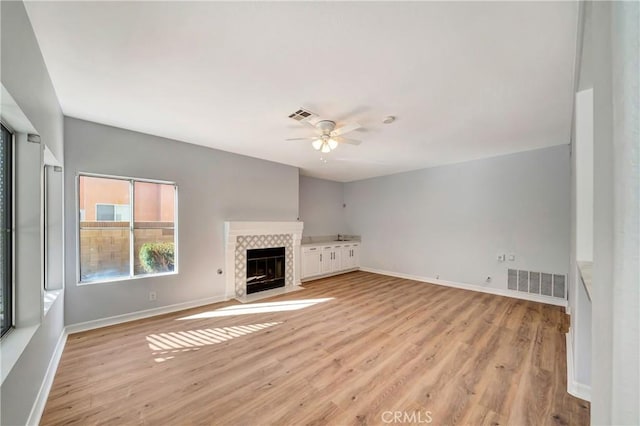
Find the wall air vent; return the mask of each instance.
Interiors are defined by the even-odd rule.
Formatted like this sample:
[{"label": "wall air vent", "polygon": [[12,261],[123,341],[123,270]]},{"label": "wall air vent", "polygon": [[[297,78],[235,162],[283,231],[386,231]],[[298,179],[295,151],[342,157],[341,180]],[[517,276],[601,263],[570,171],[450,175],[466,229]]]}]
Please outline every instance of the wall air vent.
[{"label": "wall air vent", "polygon": [[512,290],[564,299],[566,299],[566,275],[561,274],[557,274],[508,269],[508,289]]},{"label": "wall air vent", "polygon": [[289,115],[288,117],[293,119],[297,121],[301,121],[311,119],[309,118],[313,117],[317,115],[307,110],[301,108],[295,112]]}]

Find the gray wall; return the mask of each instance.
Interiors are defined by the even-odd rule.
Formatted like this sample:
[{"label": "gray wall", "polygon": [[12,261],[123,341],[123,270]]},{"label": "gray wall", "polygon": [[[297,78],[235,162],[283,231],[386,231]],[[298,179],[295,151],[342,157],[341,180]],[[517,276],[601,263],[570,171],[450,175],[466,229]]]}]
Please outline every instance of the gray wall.
[{"label": "gray wall", "polygon": [[4,426],[20,426],[26,424],[43,381],[57,343],[64,327],[63,321],[64,313],[64,298],[62,293],[52,306],[38,329],[29,342],[12,371],[2,384],[1,391],[1,416],[0,423]]},{"label": "gray wall", "polygon": [[[2,84],[57,158],[62,164],[63,158],[63,116],[27,15],[22,2],[4,2],[0,2],[1,23],[1,76]],[[16,285],[18,297],[27,291],[29,299],[19,300],[16,315],[27,324],[41,323],[1,386],[1,410],[0,425],[20,425],[26,423],[43,380],[57,341],[63,331],[63,296],[59,297],[46,315],[42,316],[41,301],[41,282],[37,266],[34,273],[16,270]],[[16,214],[39,210],[38,179],[42,164],[37,161],[41,156],[37,145],[27,144],[23,135],[16,138],[21,145],[16,151],[16,163],[21,167],[33,167],[19,171],[20,176],[35,176],[35,181],[27,186],[27,182],[17,183],[16,192]],[[26,222],[18,222],[15,236],[18,249],[34,243],[35,253],[32,249],[28,255],[28,262],[23,262],[22,254],[17,252],[16,267],[24,266],[33,270],[33,265],[39,265],[38,255],[39,251],[40,232],[37,215]],[[11,345],[13,336],[8,335],[2,345]],[[24,205],[25,199],[34,199],[35,205]],[[24,302],[29,302],[27,307]]]},{"label": "gray wall", "polygon": [[[507,289],[507,267],[564,274],[568,272],[570,204],[569,153],[568,145],[550,148],[353,182],[345,184],[345,198],[349,232],[362,235],[361,265],[370,268],[475,285]],[[500,263],[495,259],[499,253],[516,254],[516,261]],[[493,277],[490,283],[484,282],[487,276]]]},{"label": "gray wall", "polygon": [[63,163],[63,126],[61,109],[24,6],[21,1],[3,1],[1,7],[2,19],[1,60],[1,77],[2,83],[30,121],[59,162]]},{"label": "gray wall", "polygon": [[300,220],[304,222],[303,236],[322,236],[346,233],[347,229],[345,211],[343,207],[344,201],[344,183],[337,182],[305,176],[300,176],[300,194],[299,196],[300,204],[299,208]]},{"label": "gray wall", "polygon": [[590,81],[583,79],[582,85],[594,87],[594,258],[592,308],[592,389],[591,419],[593,424],[612,424],[611,410],[612,386],[611,382],[613,333],[613,294],[611,290],[613,251],[613,183],[612,173],[613,163],[611,140],[612,132],[611,78],[611,5],[605,2],[589,2],[590,14],[585,26],[584,38],[593,60],[584,64],[584,75],[590,76]]},{"label": "gray wall", "polygon": [[[215,274],[218,268],[224,269],[224,220],[274,220],[295,221],[298,216],[298,169],[293,167],[80,120],[65,117],[65,159],[66,299],[66,325],[164,306],[224,296],[225,290],[224,276]],[[77,285],[76,259],[77,245],[76,179],[78,172],[84,172],[174,181],[178,184],[179,214],[179,274],[122,281],[112,283]],[[157,291],[157,301],[148,301],[148,293],[152,290]]]},{"label": "gray wall", "polygon": [[639,46],[640,4],[636,2],[586,2],[583,42],[583,53],[579,71],[579,89],[594,88],[594,260],[592,304],[591,353],[591,424],[640,424],[640,339],[639,248],[640,170],[640,154],[638,144],[640,129],[638,100],[640,67]]},{"label": "gray wall", "polygon": [[612,52],[613,176],[614,213],[613,220],[613,296],[614,304],[613,328],[612,415],[611,419],[613,424],[640,424],[640,336],[640,140],[640,3],[636,2],[615,2],[612,6]]}]

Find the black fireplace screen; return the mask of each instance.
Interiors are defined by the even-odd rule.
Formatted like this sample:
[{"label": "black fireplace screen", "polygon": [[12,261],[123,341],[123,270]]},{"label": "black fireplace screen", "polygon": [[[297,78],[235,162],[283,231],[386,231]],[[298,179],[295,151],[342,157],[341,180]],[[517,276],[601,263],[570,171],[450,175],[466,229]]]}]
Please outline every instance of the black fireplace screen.
[{"label": "black fireplace screen", "polygon": [[247,294],[249,294],[285,286],[285,247],[278,248],[254,249],[247,250]]}]

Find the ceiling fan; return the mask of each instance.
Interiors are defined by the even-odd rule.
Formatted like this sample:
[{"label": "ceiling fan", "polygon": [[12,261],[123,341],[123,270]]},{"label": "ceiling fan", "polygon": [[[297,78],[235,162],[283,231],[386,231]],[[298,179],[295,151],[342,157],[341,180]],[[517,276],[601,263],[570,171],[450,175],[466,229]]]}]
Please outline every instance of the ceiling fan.
[{"label": "ceiling fan", "polygon": [[286,141],[312,141],[313,148],[324,153],[329,153],[341,143],[355,145],[359,145],[362,141],[342,137],[342,135],[362,127],[357,123],[347,124],[337,128],[335,121],[322,119],[313,123],[307,120],[300,120],[315,128],[318,135],[313,137],[299,138],[291,138]]}]

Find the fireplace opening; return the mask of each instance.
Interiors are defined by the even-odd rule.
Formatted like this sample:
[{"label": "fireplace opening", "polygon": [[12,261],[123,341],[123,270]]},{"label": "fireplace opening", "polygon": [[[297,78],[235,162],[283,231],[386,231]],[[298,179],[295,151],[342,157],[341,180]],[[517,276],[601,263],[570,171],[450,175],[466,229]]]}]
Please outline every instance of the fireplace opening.
[{"label": "fireplace opening", "polygon": [[277,248],[253,249],[247,250],[247,294],[249,294],[285,286],[285,247]]}]

